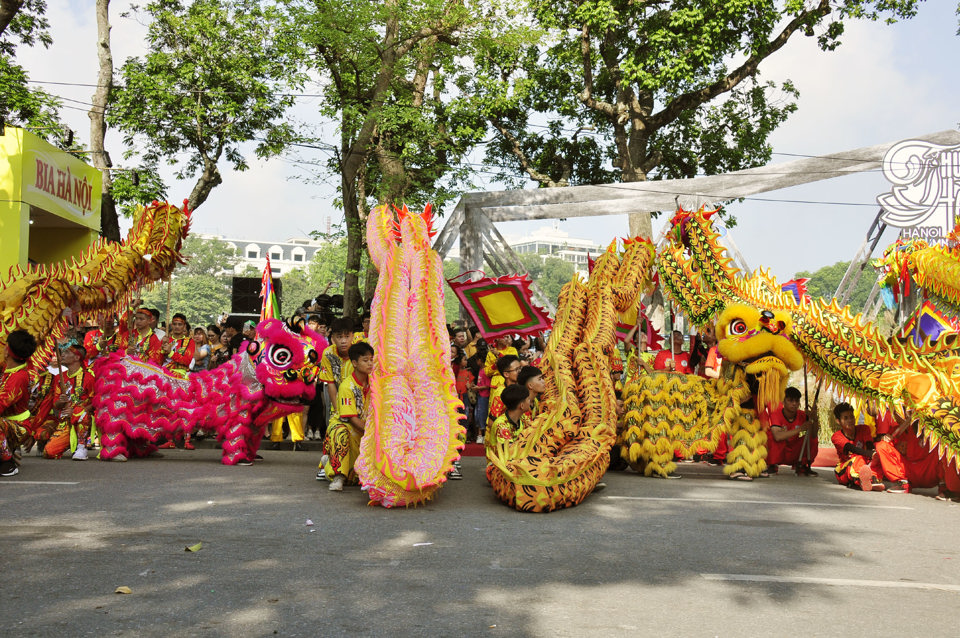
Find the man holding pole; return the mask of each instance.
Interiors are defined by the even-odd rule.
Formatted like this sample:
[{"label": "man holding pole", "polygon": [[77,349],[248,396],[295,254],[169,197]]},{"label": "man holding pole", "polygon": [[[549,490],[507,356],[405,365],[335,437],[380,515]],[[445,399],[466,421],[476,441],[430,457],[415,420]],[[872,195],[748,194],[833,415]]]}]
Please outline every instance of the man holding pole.
[{"label": "man holding pole", "polygon": [[798,475],[813,476],[818,475],[810,467],[818,452],[818,425],[815,413],[810,420],[804,411],[799,409],[801,394],[797,388],[787,387],[783,402],[770,416],[769,423],[770,428],[767,445],[767,463],[770,473],[776,473],[779,465],[792,465]]}]

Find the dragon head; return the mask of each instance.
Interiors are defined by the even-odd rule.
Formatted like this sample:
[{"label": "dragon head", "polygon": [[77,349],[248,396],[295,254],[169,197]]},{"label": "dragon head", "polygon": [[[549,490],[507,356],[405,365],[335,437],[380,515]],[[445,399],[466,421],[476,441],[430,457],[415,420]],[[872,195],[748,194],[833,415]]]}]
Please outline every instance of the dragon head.
[{"label": "dragon head", "polygon": [[315,397],[316,388],[315,383],[320,371],[319,366],[320,356],[326,344],[324,338],[306,327],[300,328],[298,332],[279,319],[270,319],[260,323],[257,328],[258,341],[250,343],[247,351],[255,365],[257,380],[263,385],[265,394],[268,398],[285,403],[307,403]]},{"label": "dragon head", "polygon": [[772,409],[781,401],[790,371],[797,370],[803,366],[803,357],[789,338],[792,331],[792,320],[787,312],[762,310],[747,305],[733,304],[727,306],[721,314],[717,323],[718,352],[725,359],[743,367],[748,374],[756,376],[759,380],[758,398],[760,403]]}]

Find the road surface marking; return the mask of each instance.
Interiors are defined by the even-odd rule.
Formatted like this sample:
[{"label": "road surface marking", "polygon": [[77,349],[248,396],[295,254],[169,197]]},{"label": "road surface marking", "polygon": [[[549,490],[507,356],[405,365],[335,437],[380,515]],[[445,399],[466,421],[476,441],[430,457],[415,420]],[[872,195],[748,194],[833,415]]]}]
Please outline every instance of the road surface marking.
[{"label": "road surface marking", "polygon": [[0,481],[0,485],[76,485],[80,482],[69,482],[47,481],[13,480],[15,481]]},{"label": "road surface marking", "polygon": [[781,576],[738,574],[711,574],[701,573],[701,577],[707,580],[718,581],[761,582],[800,584],[817,584],[821,585],[853,587],[861,586],[881,588],[935,590],[960,593],[960,585],[956,585],[902,581],[890,581],[851,579],[843,579],[791,576]]},{"label": "road surface marking", "polygon": [[738,499],[704,498],[660,497],[621,496],[606,495],[599,497],[604,499],[625,500],[677,501],[681,501],[701,503],[703,502],[737,504],[776,505],[799,506],[830,507],[863,508],[903,510],[911,510],[915,508],[903,506],[844,503],[804,502],[784,501],[769,501]]}]

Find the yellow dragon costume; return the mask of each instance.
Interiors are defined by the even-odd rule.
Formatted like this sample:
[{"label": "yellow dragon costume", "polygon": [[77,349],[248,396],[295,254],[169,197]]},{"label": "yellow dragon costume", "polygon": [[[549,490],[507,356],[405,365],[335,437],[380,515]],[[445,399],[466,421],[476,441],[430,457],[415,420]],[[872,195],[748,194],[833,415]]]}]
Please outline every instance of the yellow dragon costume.
[{"label": "yellow dragon costume", "polygon": [[[795,299],[792,293],[784,292],[775,279],[762,269],[745,278],[726,255],[709,218],[715,211],[700,210],[696,212],[678,211],[669,243],[658,254],[656,264],[663,287],[691,321],[701,326],[734,302],[788,316],[793,321],[790,339],[818,377],[837,393],[853,400],[872,400],[900,414],[911,408],[919,420],[921,435],[930,447],[951,462],[960,452],[960,339],[955,333],[918,346],[910,340],[883,337],[876,326],[838,307],[835,300]],[[955,229],[952,246],[922,249],[910,259],[916,280],[954,304],[960,299],[957,274],[960,270],[960,253]]]},{"label": "yellow dragon costume", "polygon": [[25,270],[19,267],[12,268],[7,282],[0,284],[0,345],[5,344],[6,337],[12,330],[25,329],[35,336],[39,346],[32,358],[29,367],[33,372],[46,366],[57,339],[62,337],[69,321],[95,320],[105,315],[122,313],[127,308],[131,299],[142,286],[167,278],[182,260],[180,251],[190,223],[190,212],[165,203],[154,202],[149,206],[138,210],[127,239],[119,244],[102,239],[89,246],[78,258],[52,265],[42,265]]},{"label": "yellow dragon costume", "polygon": [[[724,470],[727,475],[756,477],[766,469],[766,434],[751,399],[756,393],[758,410],[773,410],[782,399],[789,372],[803,366],[803,357],[790,340],[792,320],[788,313],[762,310],[743,304],[730,304],[722,312],[717,322],[718,351],[723,360],[719,379],[707,379],[692,375],[663,372],[641,375],[625,389],[626,399],[625,430],[621,436],[621,456],[635,469],[648,475],[669,476],[675,469],[674,452],[690,458],[698,447],[714,452],[723,432],[730,433],[730,448]],[[751,380],[755,380],[756,390],[751,389]]]},{"label": "yellow dragon costume", "polygon": [[495,441],[487,447],[488,477],[496,495],[503,502],[521,511],[546,512],[579,504],[591,493],[608,467],[610,450],[616,439],[616,403],[610,372],[610,356],[616,356],[615,322],[619,313],[637,307],[640,295],[649,284],[649,272],[654,250],[649,240],[625,240],[623,255],[618,254],[613,244],[597,261],[585,285],[576,276],[561,290],[555,322],[541,362],[546,391],[540,399],[540,410],[530,425],[508,441]]}]

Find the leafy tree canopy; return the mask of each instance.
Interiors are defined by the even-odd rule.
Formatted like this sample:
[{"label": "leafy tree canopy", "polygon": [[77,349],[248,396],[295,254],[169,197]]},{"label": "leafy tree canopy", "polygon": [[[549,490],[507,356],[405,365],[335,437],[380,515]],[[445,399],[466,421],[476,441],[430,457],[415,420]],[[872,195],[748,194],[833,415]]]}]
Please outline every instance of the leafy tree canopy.
[{"label": "leafy tree canopy", "polygon": [[200,173],[190,197],[191,209],[203,203],[213,188],[223,182],[218,163],[225,158],[235,171],[249,168],[240,147],[243,143],[256,142],[255,153],[262,158],[280,153],[295,136],[292,126],[282,118],[293,99],[284,87],[300,85],[303,77],[290,54],[295,34],[276,5],[249,0],[154,0],[142,8],[151,21],[147,37],[151,52],[142,58],[129,58],[120,70],[121,79],[111,99],[108,122],[125,133],[125,143],[131,148],[138,142],[147,163],[163,161],[180,167],[177,177],[186,180]]},{"label": "leafy tree canopy", "polygon": [[[850,265],[850,261],[841,261],[832,265],[823,267],[813,272],[803,271],[794,275],[799,278],[803,277],[811,279],[807,284],[808,294],[813,298],[833,299],[847,269]],[[876,273],[869,266],[861,275],[849,300],[848,304],[853,312],[862,312],[868,297],[877,279]]]},{"label": "leafy tree canopy", "polygon": [[49,23],[45,15],[46,0],[0,0],[0,117],[6,122],[22,127],[29,127],[33,133],[54,144],[63,147],[67,128],[58,115],[60,101],[41,89],[29,86],[27,72],[14,62],[17,45],[31,46],[40,45],[48,49],[53,41],[49,33]]},{"label": "leafy tree canopy", "polygon": [[525,267],[530,277],[537,285],[547,298],[557,303],[562,286],[570,281],[576,272],[575,266],[571,263],[557,257],[543,257],[531,253],[517,255]]},{"label": "leafy tree canopy", "polygon": [[687,177],[730,171],[765,164],[770,158],[769,136],[796,108],[797,91],[791,82],[769,83],[760,79],[759,66],[797,34],[816,37],[821,48],[828,51],[838,46],[848,19],[894,20],[913,16],[918,0],[727,0],[720,2],[673,0],[640,3],[633,0],[529,0],[532,22],[544,35],[534,46],[516,50],[502,50],[477,60],[477,71],[471,81],[473,101],[499,133],[497,142],[488,146],[487,162],[509,168],[499,176],[507,181],[522,176],[548,186]]}]

